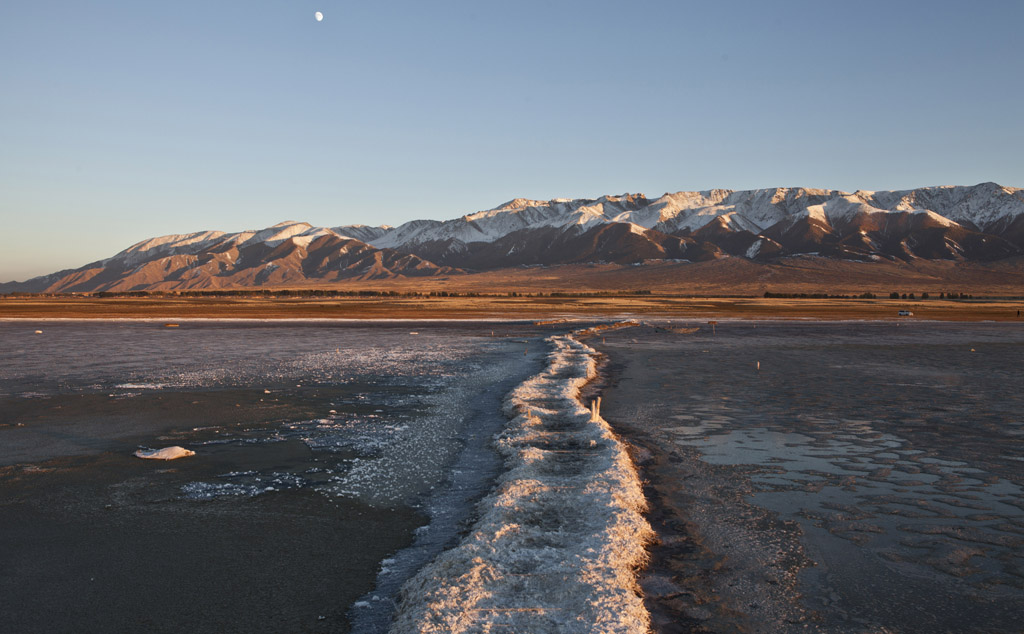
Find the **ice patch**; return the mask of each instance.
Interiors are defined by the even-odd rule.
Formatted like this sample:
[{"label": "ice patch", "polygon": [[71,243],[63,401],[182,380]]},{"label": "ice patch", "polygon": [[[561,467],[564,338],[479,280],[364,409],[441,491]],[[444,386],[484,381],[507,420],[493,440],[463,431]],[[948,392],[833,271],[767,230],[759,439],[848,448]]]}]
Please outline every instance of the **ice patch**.
[{"label": "ice patch", "polygon": [[157,450],[139,450],[134,453],[136,457],[144,459],[168,460],[172,460],[195,455],[195,452],[179,446],[172,446]]},{"label": "ice patch", "polygon": [[181,487],[183,495],[187,498],[197,500],[206,500],[228,496],[244,496],[251,497],[271,492],[302,488],[308,485],[306,479],[299,475],[291,473],[275,473],[264,475],[252,471],[226,473],[220,477],[232,480],[228,482],[191,482]]}]

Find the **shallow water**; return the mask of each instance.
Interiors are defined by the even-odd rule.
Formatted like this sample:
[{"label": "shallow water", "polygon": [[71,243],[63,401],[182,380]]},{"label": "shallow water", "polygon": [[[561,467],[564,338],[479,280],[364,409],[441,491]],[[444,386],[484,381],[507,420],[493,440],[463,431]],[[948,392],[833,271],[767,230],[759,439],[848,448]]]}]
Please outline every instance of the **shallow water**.
[{"label": "shallow water", "polygon": [[[488,489],[501,463],[490,447],[491,436],[507,422],[499,409],[505,392],[536,371],[542,361],[544,329],[516,324],[260,322],[193,321],[169,329],[159,322],[120,322],[0,322],[0,503],[21,503],[26,476],[55,468],[88,471],[99,456],[113,456],[103,468],[103,481],[136,478],[143,467],[154,491],[168,489],[159,504],[202,512],[259,497],[261,513],[274,508],[273,497],[314,494],[358,513],[394,513],[396,530],[409,531],[410,513],[421,515],[424,525],[405,538],[414,543],[358,575],[377,576],[376,586],[346,618],[312,619],[316,632],[355,625],[357,631],[384,630],[392,610],[392,598],[402,581],[454,540],[475,503]],[[129,456],[138,447],[155,448],[181,444],[198,455],[168,464],[145,464]],[[367,545],[354,541],[344,546],[356,554]],[[47,493],[45,476],[32,483]],[[350,606],[340,605],[330,615],[341,613]],[[344,552],[321,556],[345,558]]]},{"label": "shallow water", "polygon": [[606,393],[606,419],[639,437],[660,459],[648,467],[674,478],[673,490],[663,487],[663,498],[690,527],[697,554],[686,564],[721,586],[705,604],[687,607],[712,629],[766,631],[982,631],[1018,631],[1024,603],[1024,327],[1001,324],[780,324],[731,322],[688,335],[645,329],[608,337],[604,345],[616,382]]}]

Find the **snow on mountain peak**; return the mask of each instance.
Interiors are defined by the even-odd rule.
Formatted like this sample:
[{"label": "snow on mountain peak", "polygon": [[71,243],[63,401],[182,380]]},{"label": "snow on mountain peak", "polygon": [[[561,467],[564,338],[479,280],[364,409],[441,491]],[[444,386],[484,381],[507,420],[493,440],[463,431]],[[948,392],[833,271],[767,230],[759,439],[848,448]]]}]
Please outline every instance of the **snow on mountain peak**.
[{"label": "snow on mountain peak", "polygon": [[338,235],[330,229],[315,227],[306,222],[286,221],[261,230],[252,230],[233,233],[226,233],[222,231],[205,231],[186,234],[177,234],[158,237],[142,241],[115,255],[104,262],[118,262],[125,266],[130,267],[157,257],[167,257],[175,255],[199,253],[218,243],[224,243],[239,247],[262,243],[272,247],[280,244],[289,239],[301,246],[306,247],[312,240],[324,235]]},{"label": "snow on mountain peak", "polygon": [[546,202],[523,198],[514,199],[494,208],[446,221],[414,221],[392,228],[381,227],[353,232],[350,227],[338,227],[339,232],[365,241],[378,248],[392,248],[437,242],[492,242],[516,231],[549,227],[575,231],[584,231],[598,224],[613,222],[629,223],[667,233],[698,230],[719,217],[732,229],[758,233],[784,220],[810,215],[827,224],[851,218],[858,213],[931,212],[944,219],[931,218],[939,224],[968,222],[982,229],[1006,218],[1024,215],[1024,191],[989,183],[970,187],[945,186],[902,191],[877,191],[859,190],[852,194],[836,190],[805,188],[772,188],[740,191],[718,189],[690,192],[668,193],[653,201],[640,194],[607,195],[596,199],[554,199]]},{"label": "snow on mountain peak", "polygon": [[156,254],[172,254],[185,251],[198,251],[223,238],[226,234],[220,231],[202,231],[188,234],[175,234],[152,238],[139,242],[103,262],[107,262],[115,260],[122,261],[128,266],[150,259]]},{"label": "snow on mountain peak", "polygon": [[244,232],[238,236],[238,245],[247,245],[255,243],[264,243],[270,246],[276,246],[287,240],[292,239],[304,246],[317,237],[324,235],[337,235],[329,229],[316,227],[304,222],[286,221],[256,232]]},{"label": "snow on mountain peak", "polygon": [[520,198],[516,198],[487,211],[508,211],[521,209],[527,207],[544,205],[554,201],[539,201]]},{"label": "snow on mountain peak", "polygon": [[578,234],[606,223],[628,223],[632,232],[652,229],[669,234],[696,232],[715,220],[728,230],[759,234],[786,220],[786,227],[806,218],[831,226],[845,226],[856,218],[895,213],[919,214],[931,226],[951,227],[958,224],[981,231],[1007,226],[1024,214],[1024,190],[989,183],[972,186],[942,186],[890,191],[857,190],[853,194],[836,190],[801,188],[771,188],[739,191],[719,189],[669,193],[651,201],[642,194],[605,195],[595,199],[553,199],[546,202],[519,197],[494,208],[445,221],[414,220],[395,227],[356,225],[322,228],[304,222],[286,221],[265,229],[228,234],[216,231],[164,236],[140,242],[114,257],[127,264],[144,261],[156,255],[195,254],[216,241],[225,240],[239,247],[263,243],[274,248],[288,239],[305,248],[317,237],[330,235],[361,241],[378,248],[410,249],[433,243],[444,252],[462,252],[471,243],[492,243],[518,231],[549,229]]}]

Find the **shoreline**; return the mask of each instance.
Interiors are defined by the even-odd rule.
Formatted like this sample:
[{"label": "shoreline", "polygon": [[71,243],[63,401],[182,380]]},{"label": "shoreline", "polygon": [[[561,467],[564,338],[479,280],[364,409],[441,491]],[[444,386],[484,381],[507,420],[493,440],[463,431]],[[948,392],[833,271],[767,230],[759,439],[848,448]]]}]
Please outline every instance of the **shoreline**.
[{"label": "shoreline", "polygon": [[[715,590],[708,585],[695,561],[710,556],[705,546],[695,537],[695,528],[684,512],[671,503],[668,497],[679,488],[671,475],[681,475],[673,470],[672,459],[657,442],[638,429],[620,420],[611,420],[608,425],[624,447],[642,484],[647,507],[644,516],[656,535],[646,547],[647,559],[635,572],[635,578],[645,607],[650,616],[650,631],[660,634],[708,634],[708,624],[697,617],[706,616],[706,612],[692,610],[695,605],[716,601]],[[590,400],[607,396],[622,374],[624,367],[605,351],[597,350],[596,377],[581,391],[581,399]],[[691,583],[684,585],[676,584],[681,577]]]},{"label": "shoreline", "polygon": [[[17,297],[0,299],[0,321],[83,320],[102,319],[163,321],[210,320],[307,321],[326,322],[379,321],[389,323],[406,321],[505,322],[545,320],[620,319],[630,318],[716,320],[720,319],[846,321],[977,321],[1024,322],[1024,299],[818,299],[806,298],[714,297],[698,298],[661,295],[593,297],[520,297],[339,298],[327,300],[320,298],[87,298]],[[911,311],[914,316],[902,317],[898,312]]]},{"label": "shoreline", "polygon": [[[608,421],[609,427],[624,448],[642,485],[643,495],[647,503],[644,516],[656,535],[646,546],[647,557],[645,562],[635,570],[636,583],[641,589],[640,596],[650,617],[651,632],[678,634],[699,634],[707,631],[699,620],[693,618],[673,602],[650,592],[648,586],[651,579],[670,578],[674,572],[671,568],[672,561],[694,548],[691,538],[686,535],[685,520],[667,504],[661,492],[665,485],[662,478],[656,478],[667,458],[658,449],[656,444],[643,437],[637,430],[628,428],[619,421]],[[587,402],[604,397],[620,376],[623,369],[607,352],[599,350],[592,344],[601,333],[595,332],[578,339],[595,349],[595,376],[580,390],[580,401]],[[673,527],[681,533],[675,543],[664,539],[666,535]],[[688,592],[697,588],[686,588]]]}]

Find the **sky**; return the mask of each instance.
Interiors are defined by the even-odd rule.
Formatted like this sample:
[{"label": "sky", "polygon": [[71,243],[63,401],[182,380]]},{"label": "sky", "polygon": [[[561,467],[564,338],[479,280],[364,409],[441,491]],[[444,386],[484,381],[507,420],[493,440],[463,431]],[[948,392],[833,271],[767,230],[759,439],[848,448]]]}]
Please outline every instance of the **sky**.
[{"label": "sky", "polygon": [[145,238],[205,230],[240,231],[297,219],[319,226],[399,224],[417,218],[448,219],[499,205],[510,199],[592,198],[612,194],[787,186],[876,190],[994,182],[1024,187],[1024,45],[1020,36],[1024,1],[656,1],[589,0],[445,1],[236,0],[163,2],[64,0],[5,0],[0,7],[0,281],[21,280],[105,258]]}]

